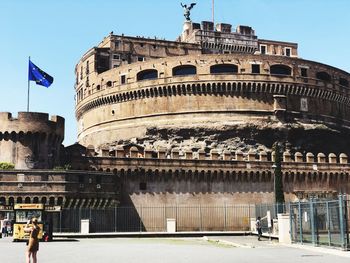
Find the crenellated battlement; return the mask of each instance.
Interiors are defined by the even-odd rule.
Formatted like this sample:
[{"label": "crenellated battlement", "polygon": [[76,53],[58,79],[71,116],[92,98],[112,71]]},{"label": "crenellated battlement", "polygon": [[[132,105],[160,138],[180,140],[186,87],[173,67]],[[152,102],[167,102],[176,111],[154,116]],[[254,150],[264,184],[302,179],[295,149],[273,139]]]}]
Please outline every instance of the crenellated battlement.
[{"label": "crenellated battlement", "polygon": [[14,118],[12,114],[8,112],[0,112],[0,161],[14,163],[16,169],[50,168],[59,162],[59,149],[64,137],[64,127],[65,119],[59,116],[50,116],[46,113],[30,112],[19,112],[17,118]]},{"label": "crenellated battlement", "polygon": [[[106,147],[101,149],[97,152],[94,147],[91,145],[86,148],[86,152],[85,156],[90,157],[127,158],[153,159],[196,160],[216,161],[220,160],[225,161],[235,161],[258,162],[275,162],[275,152],[269,152],[261,151],[259,152],[251,150],[245,153],[241,151],[232,152],[228,150],[219,150],[213,149],[208,153],[201,149],[197,151],[187,150],[180,150],[175,148],[170,151],[164,148],[158,149],[157,151],[147,148],[143,150],[135,146],[125,148],[121,145],[117,146],[115,150],[110,151],[110,149]],[[287,163],[304,163],[311,164],[309,163],[330,164],[348,164],[348,156],[344,153],[337,155],[333,153],[329,153],[328,155],[321,153],[314,154],[310,152],[304,154],[300,152],[296,152],[293,154],[287,151],[282,154],[282,162]]]}]

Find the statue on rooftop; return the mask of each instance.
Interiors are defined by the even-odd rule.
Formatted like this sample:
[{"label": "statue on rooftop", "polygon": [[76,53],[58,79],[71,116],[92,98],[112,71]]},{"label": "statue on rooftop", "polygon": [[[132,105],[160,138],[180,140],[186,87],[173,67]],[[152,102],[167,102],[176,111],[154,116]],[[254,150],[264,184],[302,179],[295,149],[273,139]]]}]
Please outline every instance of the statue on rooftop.
[{"label": "statue on rooftop", "polygon": [[190,6],[185,5],[187,4],[183,5],[181,2],[181,6],[183,7],[184,11],[184,16],[186,20],[187,21],[191,21],[190,16],[190,10],[197,4],[195,3],[191,3]]}]

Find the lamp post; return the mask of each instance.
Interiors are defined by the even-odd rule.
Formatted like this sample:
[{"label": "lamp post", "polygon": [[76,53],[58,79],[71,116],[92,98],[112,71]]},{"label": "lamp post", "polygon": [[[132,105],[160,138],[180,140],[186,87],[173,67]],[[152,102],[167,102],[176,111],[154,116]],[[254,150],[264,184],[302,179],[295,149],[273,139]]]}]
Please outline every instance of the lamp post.
[{"label": "lamp post", "polygon": [[274,202],[277,203],[276,196],[276,171],[277,165],[274,163],[271,168],[273,169],[273,180],[274,178],[273,183],[273,188]]}]

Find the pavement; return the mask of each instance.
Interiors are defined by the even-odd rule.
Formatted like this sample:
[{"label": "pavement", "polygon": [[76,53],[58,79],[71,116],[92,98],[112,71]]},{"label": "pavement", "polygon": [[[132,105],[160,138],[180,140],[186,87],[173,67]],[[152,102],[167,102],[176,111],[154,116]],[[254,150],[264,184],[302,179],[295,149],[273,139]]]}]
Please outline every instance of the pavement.
[{"label": "pavement", "polygon": [[[53,242],[41,242],[38,254],[38,262],[52,263],[65,262],[73,263],[78,262],[86,263],[99,262],[111,263],[115,262],[138,263],[142,262],[157,263],[188,263],[192,262],[209,263],[217,262],[224,263],[250,263],[254,262],[265,263],[306,263],[331,262],[342,263],[349,262],[348,256],[350,252],[338,251],[339,255],[328,253],[326,249],[321,248],[313,251],[303,248],[292,246],[286,246],[280,245],[276,240],[263,239],[263,241],[257,241],[257,236],[205,236],[201,237],[184,238],[182,237],[160,238],[96,238],[90,239],[60,238]],[[25,242],[19,242],[13,243],[11,238],[0,239],[0,252],[1,258],[0,262],[9,263],[24,262]]]}]

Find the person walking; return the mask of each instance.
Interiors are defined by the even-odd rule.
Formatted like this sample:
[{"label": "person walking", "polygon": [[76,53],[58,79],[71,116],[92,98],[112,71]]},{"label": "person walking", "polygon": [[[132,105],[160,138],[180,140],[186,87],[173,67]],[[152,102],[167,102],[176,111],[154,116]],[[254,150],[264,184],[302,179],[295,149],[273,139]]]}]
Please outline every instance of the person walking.
[{"label": "person walking", "polygon": [[258,234],[258,241],[262,240],[261,239],[262,233],[262,229],[261,218],[260,215],[257,219],[256,223],[256,227]]},{"label": "person walking", "polygon": [[39,241],[38,236],[41,229],[38,225],[38,221],[37,218],[32,218],[32,220],[28,221],[24,229],[24,231],[29,233],[29,240],[27,244],[26,257],[26,263],[30,263],[31,262],[30,260],[32,256],[33,262],[33,263],[37,263],[37,252],[39,249]]}]

